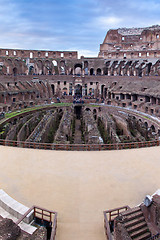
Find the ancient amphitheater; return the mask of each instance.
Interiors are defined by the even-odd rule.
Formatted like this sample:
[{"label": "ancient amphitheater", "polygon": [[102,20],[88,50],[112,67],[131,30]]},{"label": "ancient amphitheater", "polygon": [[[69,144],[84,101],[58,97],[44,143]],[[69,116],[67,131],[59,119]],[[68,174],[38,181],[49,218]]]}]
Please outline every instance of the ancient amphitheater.
[{"label": "ancient amphitheater", "polygon": [[[133,222],[129,230],[122,222],[124,215],[119,216],[116,221],[121,221],[115,224],[115,235],[109,232],[107,223],[102,211],[118,207],[116,217],[120,211],[119,207],[128,205],[132,208],[142,202],[147,194],[151,195],[159,189],[160,183],[159,175],[160,169],[159,153],[160,149],[160,50],[160,26],[153,26],[146,28],[119,29],[108,31],[104,41],[100,46],[99,56],[94,58],[77,57],[77,52],[47,51],[8,49],[0,49],[0,146],[1,152],[0,165],[1,169],[0,180],[1,187],[0,194],[0,215],[4,218],[14,214],[17,204],[12,198],[31,209],[34,204],[46,209],[58,212],[56,235],[47,238],[54,240],[82,240],[121,239],[158,239],[160,231],[159,224],[159,199],[154,196],[150,206],[144,210],[145,206],[127,210],[127,217],[130,213],[133,221],[136,213],[142,211],[144,216],[144,220],[134,227]],[[32,236],[27,234],[28,239],[41,239]],[[12,239],[25,239],[21,237]],[[15,223],[20,217],[16,217]]]}]

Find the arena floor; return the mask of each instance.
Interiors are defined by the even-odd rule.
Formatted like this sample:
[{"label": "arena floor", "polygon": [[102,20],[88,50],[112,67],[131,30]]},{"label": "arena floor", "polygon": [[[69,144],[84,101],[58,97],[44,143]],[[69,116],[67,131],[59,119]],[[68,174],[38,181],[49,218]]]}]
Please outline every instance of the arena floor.
[{"label": "arena floor", "polygon": [[25,205],[29,207],[35,204],[50,210],[54,210],[58,212],[58,225],[57,240],[105,240],[103,221],[103,210],[122,206],[127,204],[132,207],[144,200],[145,195],[154,193],[160,186],[160,147],[156,147],[140,149],[94,152],[75,152],[36,150],[0,146],[0,167],[1,171],[0,178],[0,188],[4,189],[9,195]]}]

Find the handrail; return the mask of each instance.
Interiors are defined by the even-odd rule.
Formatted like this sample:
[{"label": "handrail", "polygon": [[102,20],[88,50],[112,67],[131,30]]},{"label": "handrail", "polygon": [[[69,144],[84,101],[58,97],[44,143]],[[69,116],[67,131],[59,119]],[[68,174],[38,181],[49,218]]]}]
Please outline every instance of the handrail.
[{"label": "handrail", "polygon": [[[45,220],[44,216],[47,217],[49,217],[49,222],[52,223],[52,228],[50,240],[55,240],[56,233],[57,223],[57,214],[58,216],[57,212],[53,211],[50,211],[44,208],[39,207],[35,205],[33,206],[18,220],[17,221],[16,223],[17,225],[24,220],[25,217],[34,210],[34,217],[36,217],[36,213],[40,214],[42,216],[40,217],[42,218],[38,217],[39,218],[43,220]],[[53,223],[52,221],[52,215],[54,215]],[[37,209],[42,211],[43,212],[38,212]],[[48,214],[50,215],[45,214],[44,212],[50,213]]]},{"label": "handrail", "polygon": [[42,149],[51,150],[64,150],[75,151],[73,150],[80,151],[93,151],[112,150],[130,149],[135,148],[141,148],[155,146],[160,146],[160,142],[159,140],[149,141],[138,142],[124,143],[104,144],[56,144],[46,143],[28,142],[20,141],[8,140],[0,139],[0,145],[7,146],[12,146],[26,148]]},{"label": "handrail", "polygon": [[109,224],[106,213],[105,212],[104,210],[104,225],[105,231],[107,238],[107,240],[112,240],[112,237]]},{"label": "handrail", "polygon": [[[115,217],[119,216],[119,214],[123,211],[130,209],[131,208],[127,205],[125,206],[113,209],[108,210],[103,212],[104,214],[104,226],[107,239],[108,240],[112,240],[112,237],[110,227],[111,222],[113,221]],[[109,215],[109,219],[108,221],[107,214]],[[115,216],[114,217],[114,218],[111,217]]]}]

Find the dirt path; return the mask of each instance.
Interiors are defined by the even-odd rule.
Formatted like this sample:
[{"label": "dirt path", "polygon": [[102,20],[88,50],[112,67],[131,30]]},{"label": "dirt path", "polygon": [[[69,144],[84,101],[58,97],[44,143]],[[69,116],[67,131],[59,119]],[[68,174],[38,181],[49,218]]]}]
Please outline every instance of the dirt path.
[{"label": "dirt path", "polygon": [[58,211],[58,225],[57,240],[106,240],[104,233],[103,220],[103,210],[127,205],[134,206],[142,201],[146,194],[153,194],[160,186],[160,162],[159,157],[160,147],[156,147],[141,149],[97,152],[78,152],[52,151],[24,149],[0,146],[0,167],[1,171],[0,178],[0,187],[6,191],[7,193],[18,201],[30,207],[34,204],[39,206]]},{"label": "dirt path", "polygon": [[78,119],[76,119],[75,122],[75,131],[74,140],[74,144],[82,144],[82,141],[81,136],[82,138],[81,129],[81,121]]}]

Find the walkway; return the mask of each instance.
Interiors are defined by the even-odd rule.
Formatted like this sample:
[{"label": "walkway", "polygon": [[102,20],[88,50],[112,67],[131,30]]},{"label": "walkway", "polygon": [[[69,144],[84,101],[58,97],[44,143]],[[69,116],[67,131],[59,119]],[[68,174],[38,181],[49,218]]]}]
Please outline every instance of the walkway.
[{"label": "walkway", "polygon": [[103,210],[117,207],[125,205],[135,206],[143,200],[146,194],[153,194],[160,186],[160,164],[159,157],[160,147],[156,147],[139,149],[112,151],[92,152],[76,152],[54,151],[40,150],[24,149],[0,146],[0,167],[1,171],[0,178],[0,188],[4,189],[9,195],[18,201],[29,207],[35,204],[48,209],[58,211],[58,227],[57,240],[106,240],[104,233],[103,220]]},{"label": "walkway", "polygon": [[74,140],[74,144],[82,144],[82,141],[81,136],[82,138],[81,129],[81,121],[78,119],[76,119],[75,122],[75,131]]}]

